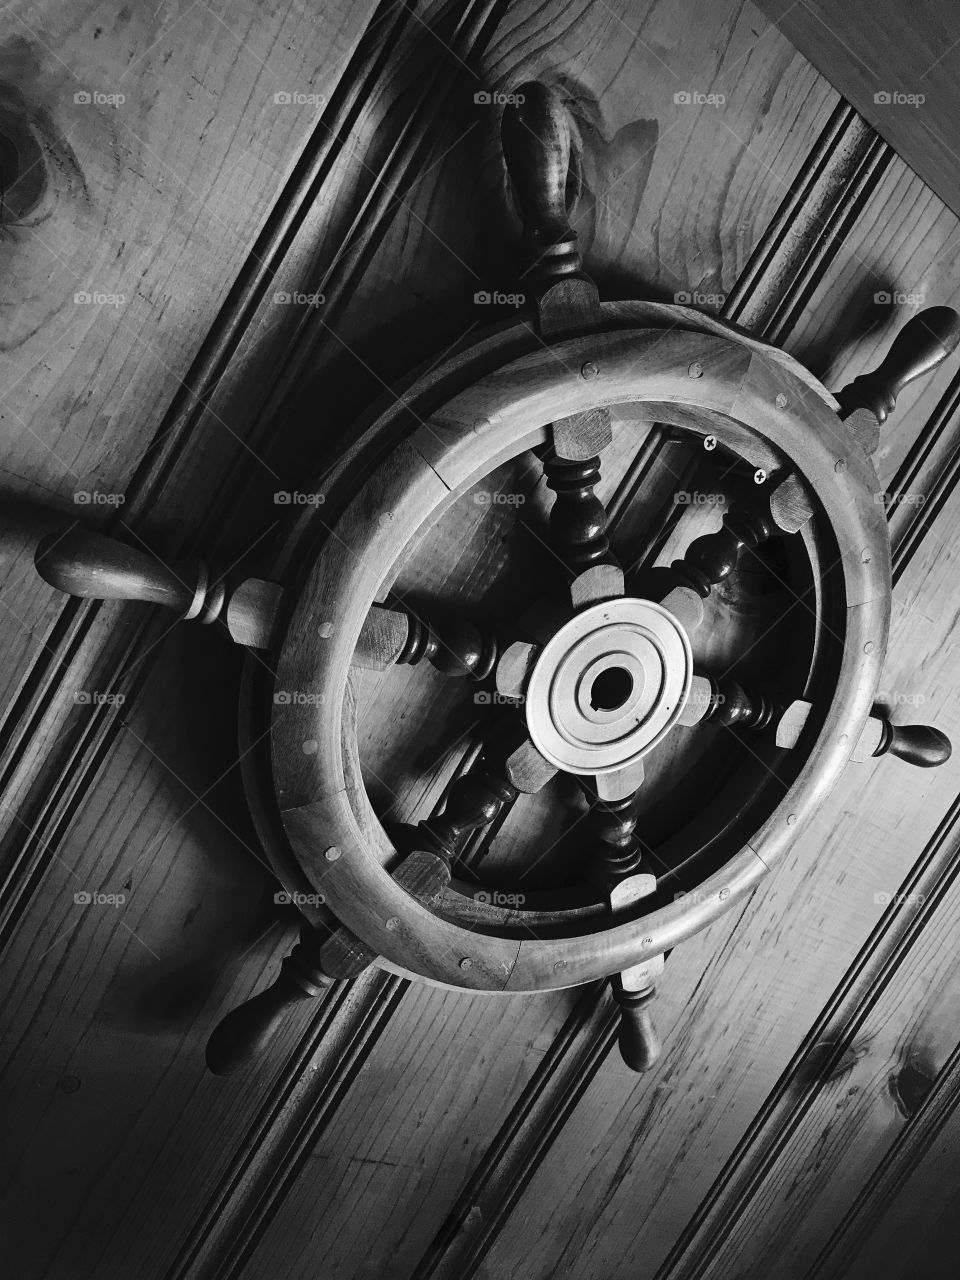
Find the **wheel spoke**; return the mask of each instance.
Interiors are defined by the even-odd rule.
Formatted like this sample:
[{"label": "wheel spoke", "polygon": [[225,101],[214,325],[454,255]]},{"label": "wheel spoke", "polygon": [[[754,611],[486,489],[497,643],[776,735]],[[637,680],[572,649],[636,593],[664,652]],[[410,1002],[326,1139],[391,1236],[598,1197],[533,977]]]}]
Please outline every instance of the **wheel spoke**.
[{"label": "wheel spoke", "polygon": [[532,794],[542,789],[559,770],[540,753],[530,738],[525,733],[522,740],[506,757],[504,763],[504,773],[511,784],[519,793]]},{"label": "wheel spoke", "polygon": [[608,894],[620,883],[634,878],[642,862],[643,854],[635,834],[638,818],[638,788],[634,789],[620,796],[606,798],[595,792],[590,796],[591,806],[587,819],[588,839],[599,842],[599,850],[591,843],[588,875],[590,879],[602,885]]},{"label": "wheel spoke", "polygon": [[625,583],[623,571],[617,566],[610,564],[597,564],[585,570],[574,579],[570,586],[571,599],[574,610],[579,610],[604,601],[623,596],[625,592]]},{"label": "wheel spoke", "polygon": [[596,775],[595,785],[598,798],[603,801],[621,801],[634,796],[644,781],[644,768],[642,758],[618,770]]},{"label": "wheel spoke", "polygon": [[791,702],[779,718],[776,726],[775,739],[778,748],[791,748],[795,747],[805,726],[813,705],[807,701],[798,699]]},{"label": "wheel spoke", "polygon": [[559,456],[555,448],[550,448],[544,459],[544,473],[547,484],[557,495],[550,513],[550,530],[553,543],[571,571],[577,574],[597,564],[617,564],[607,537],[607,515],[603,504],[593,491],[601,478],[599,455],[576,460]]},{"label": "wheel spoke", "polygon": [[364,621],[353,655],[353,664],[369,669],[383,670],[393,665],[416,665],[425,660],[444,675],[482,680],[491,674],[497,659],[498,649],[495,631],[454,612],[445,611],[435,619],[428,620],[406,607],[396,608],[373,605]]},{"label": "wheel spoke", "polygon": [[528,679],[540,650],[540,646],[524,641],[516,641],[505,649],[499,659],[496,669],[495,680],[498,693],[505,698],[519,698],[523,697]]},{"label": "wheel spoke", "polygon": [[474,766],[454,781],[449,790],[442,812],[420,822],[407,832],[414,842],[448,860],[454,857],[464,837],[489,825],[520,795],[538,792],[558,770],[537,751],[520,721],[506,720],[500,731],[486,746]]},{"label": "wheel spoke", "polygon": [[709,721],[728,728],[747,729],[764,729],[770,724],[778,708],[770,697],[757,691],[747,691],[736,681],[728,677],[715,678],[695,672],[685,705],[677,723],[685,727],[691,727],[699,723]]},{"label": "wheel spoke", "polygon": [[701,722],[708,714],[713,703],[713,683],[708,677],[695,673],[692,680],[690,689],[677,723],[681,727],[692,727]]},{"label": "wheel spoke", "polygon": [[772,535],[778,526],[769,511],[769,503],[738,501],[724,515],[721,528],[716,532],[698,537],[690,544],[683,558],[672,563],[671,568],[680,580],[681,585],[691,588],[705,599],[713,587],[735,570],[741,550],[753,549]]},{"label": "wheel spoke", "polygon": [[[611,988],[614,1000],[622,1012],[618,1039],[619,1049],[626,1065],[638,1073],[649,1070],[660,1057],[661,1043],[648,1008],[656,995],[656,984],[664,966],[664,957],[662,953],[647,959],[611,978]],[[611,889],[609,899],[611,913],[616,916],[656,890],[656,877],[641,873],[623,880]]]},{"label": "wheel spoke", "polygon": [[689,636],[693,635],[702,622],[705,613],[701,596],[690,587],[679,586],[674,588],[658,602],[674,616]]},{"label": "wheel spoke", "polygon": [[798,532],[810,519],[813,514],[812,503],[804,486],[797,475],[789,474],[770,493],[769,502],[771,514],[778,528],[783,532],[791,534]]}]

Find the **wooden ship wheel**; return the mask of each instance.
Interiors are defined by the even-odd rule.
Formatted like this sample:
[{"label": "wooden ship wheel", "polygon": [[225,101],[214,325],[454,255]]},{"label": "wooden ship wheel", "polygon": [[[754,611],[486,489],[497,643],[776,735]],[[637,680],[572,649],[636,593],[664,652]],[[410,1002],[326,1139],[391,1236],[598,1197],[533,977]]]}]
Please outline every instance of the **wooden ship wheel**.
[{"label": "wooden ship wheel", "polygon": [[[579,183],[576,129],[555,93],[533,82],[521,86],[501,118],[504,166],[523,229],[525,310],[454,350],[357,423],[335,462],[318,468],[311,501],[293,510],[269,578],[213,576],[203,563],[168,565],[112,539],[75,529],[43,540],[35,564],[48,583],[77,596],[147,600],[219,627],[248,650],[239,719],[245,782],[259,836],[283,888],[304,914],[301,937],[272,986],[222,1021],[207,1046],[210,1069],[226,1074],[253,1058],[289,1007],[375,964],[440,986],[489,993],[531,993],[608,979],[621,1012],[620,1050],[629,1067],[645,1071],[661,1052],[649,1009],[669,950],[745,899],[776,866],[849,762],[889,753],[916,766],[940,765],[950,754],[950,742],[933,727],[896,725],[876,703],[891,606],[890,552],[882,495],[871,457],[902,385],[943,361],[960,340],[960,316],[932,307],[907,323],[881,367],[832,395],[795,359],[693,306],[637,301],[602,302],[580,259],[571,220]],[[636,453],[651,424],[696,448],[700,471],[722,492],[711,510],[675,503],[672,542],[697,533],[671,560],[666,536],[646,556],[624,535],[615,540],[600,496],[605,456]],[[413,770],[418,728],[449,712],[451,764],[433,804],[409,821],[393,821],[368,725],[393,742],[387,757]],[[514,574],[510,604],[497,610],[431,593],[430,556],[458,556],[457,528],[484,515],[494,522],[490,576]],[[512,554],[495,479],[520,466],[537,481],[522,529],[542,560]],[[737,582],[774,603],[766,614],[745,608]],[[463,746],[466,719],[480,725]]]}]

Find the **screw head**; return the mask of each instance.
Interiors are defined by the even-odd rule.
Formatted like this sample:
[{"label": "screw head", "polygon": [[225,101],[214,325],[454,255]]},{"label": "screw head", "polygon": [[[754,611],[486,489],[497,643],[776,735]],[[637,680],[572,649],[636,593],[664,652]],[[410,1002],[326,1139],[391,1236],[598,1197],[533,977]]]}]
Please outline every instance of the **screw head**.
[{"label": "screw head", "polygon": [[385,925],[386,929],[392,932],[398,930],[400,923],[399,919],[395,917],[391,917],[386,920]]},{"label": "screw head", "polygon": [[728,888],[720,889],[719,898],[721,901],[725,901],[730,895],[730,891]]},{"label": "screw head", "polygon": [[835,472],[839,474],[844,472],[846,468],[846,460],[843,458],[839,458],[835,464]]},{"label": "screw head", "polygon": [[337,860],[341,857],[341,850],[335,846],[331,846],[325,850],[324,855],[325,859],[330,862],[333,862]]},{"label": "screw head", "polygon": [[869,641],[864,644],[863,648],[864,654],[869,654],[873,652],[875,648],[875,642]]},{"label": "screw head", "polygon": [[755,484],[762,485],[767,480],[767,474],[765,470],[759,467],[754,473],[753,479]]},{"label": "screw head", "polygon": [[334,624],[331,622],[323,622],[318,628],[318,633],[321,638],[330,638],[334,632]]},{"label": "screw head", "polygon": [[568,963],[564,960],[559,960],[553,965],[554,972],[561,972],[566,969]]},{"label": "screw head", "polygon": [[459,961],[459,968],[462,970],[469,970],[472,966],[472,960],[466,956]]},{"label": "screw head", "polygon": [[597,364],[592,361],[587,361],[581,367],[581,376],[586,379],[591,379],[599,376],[599,369]]},{"label": "screw head", "polygon": [[688,366],[688,375],[692,378],[698,378],[702,377],[704,372],[702,364],[696,360]]},{"label": "screw head", "polygon": [[775,402],[777,407],[781,409],[785,408],[787,406],[788,402],[786,395],[781,393],[776,396]]},{"label": "screw head", "polygon": [[704,447],[708,452],[717,448],[717,439],[714,435],[709,435],[704,438]]},{"label": "screw head", "polygon": [[787,825],[795,825],[798,819],[796,814],[789,814],[787,817]]}]

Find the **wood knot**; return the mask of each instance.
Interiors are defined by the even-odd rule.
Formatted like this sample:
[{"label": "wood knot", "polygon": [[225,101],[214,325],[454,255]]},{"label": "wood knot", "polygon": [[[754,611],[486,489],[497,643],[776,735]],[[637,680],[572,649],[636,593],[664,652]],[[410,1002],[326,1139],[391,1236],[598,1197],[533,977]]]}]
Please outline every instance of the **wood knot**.
[{"label": "wood knot", "polygon": [[890,1094],[899,1113],[906,1119],[910,1119],[917,1113],[933,1087],[936,1076],[936,1070],[923,1053],[914,1052],[907,1055],[898,1069],[890,1075],[888,1082]]}]

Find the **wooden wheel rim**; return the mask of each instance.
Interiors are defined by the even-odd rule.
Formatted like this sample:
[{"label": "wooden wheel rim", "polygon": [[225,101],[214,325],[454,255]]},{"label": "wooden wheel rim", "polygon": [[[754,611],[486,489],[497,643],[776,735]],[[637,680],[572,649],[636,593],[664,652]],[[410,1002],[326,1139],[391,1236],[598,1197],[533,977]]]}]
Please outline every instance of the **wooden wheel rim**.
[{"label": "wooden wheel rim", "polygon": [[[340,554],[318,556],[294,609],[280,655],[277,686],[317,694],[312,700],[273,708],[273,770],[283,825],[301,867],[341,920],[389,961],[421,976],[461,987],[523,991],[568,986],[606,976],[674,946],[732,906],[764,876],[837,780],[871,707],[885,647],[889,608],[889,550],[883,513],[873,498],[877,483],[872,467],[818,392],[783,363],[740,341],[690,332],[640,329],[576,338],[511,362],[457,395],[405,440],[349,501],[329,535]],[[577,936],[517,939],[462,927],[432,914],[396,884],[382,863],[389,844],[363,790],[345,776],[343,757],[343,696],[354,646],[369,605],[387,590],[400,547],[408,554],[424,526],[481,476],[508,458],[545,440],[547,422],[594,406],[638,403],[655,418],[712,434],[751,461],[772,471],[789,458],[813,488],[842,555],[844,645],[836,688],[816,743],[780,805],[744,848],[701,885],[697,893],[643,917]]]}]

